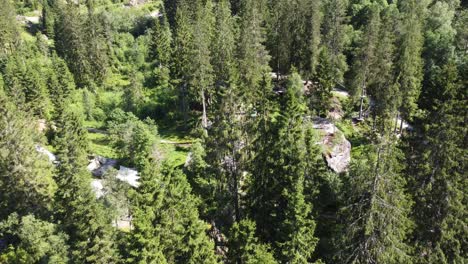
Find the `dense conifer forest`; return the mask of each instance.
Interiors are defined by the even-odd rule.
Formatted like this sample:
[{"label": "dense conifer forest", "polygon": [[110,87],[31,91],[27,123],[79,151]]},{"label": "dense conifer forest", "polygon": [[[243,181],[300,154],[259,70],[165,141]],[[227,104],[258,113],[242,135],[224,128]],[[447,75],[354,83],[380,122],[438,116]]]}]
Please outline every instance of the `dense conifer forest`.
[{"label": "dense conifer forest", "polygon": [[347,264],[468,263],[467,91],[468,83],[468,3],[461,0],[0,0],[0,263],[24,264],[41,263],[98,263],[265,264],[340,263]]}]

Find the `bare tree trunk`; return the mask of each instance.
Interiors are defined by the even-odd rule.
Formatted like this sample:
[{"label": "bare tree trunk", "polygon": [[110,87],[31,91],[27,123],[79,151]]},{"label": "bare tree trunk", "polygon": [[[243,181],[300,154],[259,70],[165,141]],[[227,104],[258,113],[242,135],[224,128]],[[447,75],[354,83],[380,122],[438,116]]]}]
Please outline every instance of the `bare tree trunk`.
[{"label": "bare tree trunk", "polygon": [[237,162],[234,157],[235,154],[234,151],[232,152],[233,162],[233,166],[236,166],[231,172],[232,179],[234,184],[234,194],[233,192],[234,198],[234,203],[235,217],[234,222],[236,222],[240,221],[240,215],[239,196],[239,181],[238,174],[237,165],[235,165]]},{"label": "bare tree trunk", "polygon": [[403,122],[404,122],[403,118],[401,118],[400,129],[399,127],[400,133],[401,135],[403,131]]},{"label": "bare tree trunk", "polygon": [[201,93],[202,103],[203,110],[202,117],[202,127],[206,129],[208,126],[207,118],[206,107],[206,101],[204,92],[202,89]]},{"label": "bare tree trunk", "polygon": [[187,90],[186,85],[187,87],[186,83],[184,83],[181,90],[181,105],[183,116],[184,124],[184,128],[187,129],[188,115],[187,105],[186,98],[187,98],[186,93]]},{"label": "bare tree trunk", "polygon": [[363,102],[364,98],[365,97],[361,96],[360,103],[359,118],[359,120],[362,120],[363,118],[362,114],[364,113],[362,113],[363,109]]},{"label": "bare tree trunk", "polygon": [[395,134],[397,132],[398,124],[398,120],[400,115],[398,111],[396,117],[395,121],[395,125],[394,130]]}]

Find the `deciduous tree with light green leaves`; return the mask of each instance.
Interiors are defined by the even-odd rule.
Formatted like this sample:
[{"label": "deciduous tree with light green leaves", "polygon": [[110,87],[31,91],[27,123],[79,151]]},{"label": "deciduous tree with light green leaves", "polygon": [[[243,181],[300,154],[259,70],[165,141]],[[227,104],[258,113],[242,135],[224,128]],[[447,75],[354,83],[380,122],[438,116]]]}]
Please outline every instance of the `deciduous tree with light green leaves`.
[{"label": "deciduous tree with light green leaves", "polygon": [[35,218],[34,215],[28,215],[21,217],[16,213],[12,213],[6,220],[0,222],[0,234],[4,243],[8,244],[9,248],[0,254],[0,261],[6,263],[51,263],[56,264],[68,262],[68,247],[66,243],[67,235],[59,231],[59,228],[55,224]]}]

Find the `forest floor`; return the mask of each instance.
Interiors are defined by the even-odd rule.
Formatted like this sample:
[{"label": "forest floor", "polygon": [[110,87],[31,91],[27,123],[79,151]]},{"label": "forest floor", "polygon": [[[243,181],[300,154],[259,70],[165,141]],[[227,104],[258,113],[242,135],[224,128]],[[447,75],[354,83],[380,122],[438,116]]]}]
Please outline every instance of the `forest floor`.
[{"label": "forest floor", "polygon": [[[159,141],[160,147],[165,154],[167,161],[175,167],[182,166],[185,162],[194,139],[184,135],[179,132],[166,129],[160,131],[159,135],[160,137]],[[95,121],[86,121],[85,126],[88,131],[88,139],[90,143],[90,154],[96,155],[108,158],[118,159],[119,157],[117,151],[112,145],[107,131],[104,127],[104,123]]]}]

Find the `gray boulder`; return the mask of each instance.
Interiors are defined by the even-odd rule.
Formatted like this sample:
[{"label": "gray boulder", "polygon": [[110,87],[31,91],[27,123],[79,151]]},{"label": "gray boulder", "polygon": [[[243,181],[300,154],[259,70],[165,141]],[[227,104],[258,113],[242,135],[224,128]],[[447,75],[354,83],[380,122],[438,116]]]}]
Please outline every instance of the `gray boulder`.
[{"label": "gray boulder", "polygon": [[341,173],[347,171],[349,165],[351,160],[351,143],[346,139],[344,135],[330,120],[323,118],[315,118],[312,120],[314,129],[319,130],[320,139],[321,140],[317,143],[323,145],[323,154],[328,165],[331,169],[337,173]]}]

